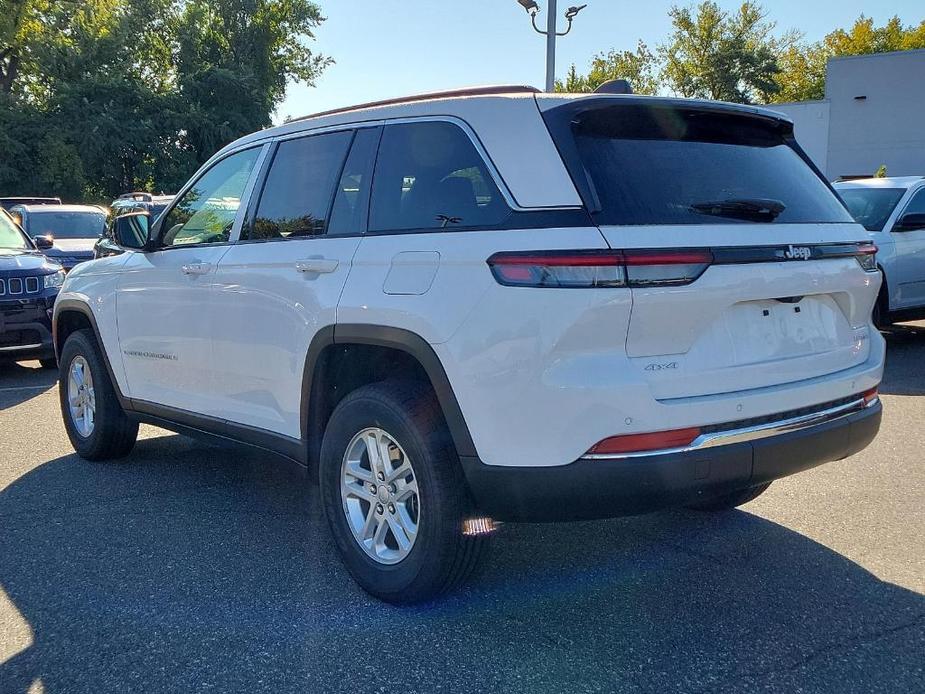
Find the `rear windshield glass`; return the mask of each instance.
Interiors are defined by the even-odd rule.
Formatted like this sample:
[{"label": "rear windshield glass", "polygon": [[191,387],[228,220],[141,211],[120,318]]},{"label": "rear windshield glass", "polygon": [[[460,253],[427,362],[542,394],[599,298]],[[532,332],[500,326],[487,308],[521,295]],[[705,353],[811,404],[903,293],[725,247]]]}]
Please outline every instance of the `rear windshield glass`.
[{"label": "rear windshield glass", "polygon": [[42,211],[32,213],[27,220],[27,230],[30,236],[49,235],[55,238],[64,239],[93,238],[101,236],[103,232],[106,218],[103,212],[48,212]]},{"label": "rear windshield glass", "polygon": [[905,189],[871,188],[838,188],[837,191],[853,217],[869,231],[881,231],[901,198],[905,193]]},{"label": "rear windshield glass", "polygon": [[606,225],[642,225],[744,223],[820,223],[851,222],[851,218],[829,188],[788,142],[787,133],[773,122],[741,115],[645,105],[625,105],[582,112],[571,123],[578,155],[590,181],[590,206],[597,209],[596,222]]}]

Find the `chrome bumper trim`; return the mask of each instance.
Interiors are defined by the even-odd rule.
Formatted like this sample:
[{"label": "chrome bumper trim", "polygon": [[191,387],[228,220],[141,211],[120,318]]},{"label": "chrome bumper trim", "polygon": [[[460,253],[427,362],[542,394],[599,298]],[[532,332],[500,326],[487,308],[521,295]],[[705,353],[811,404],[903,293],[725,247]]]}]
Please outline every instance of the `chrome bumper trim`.
[{"label": "chrome bumper trim", "polygon": [[32,344],[20,345],[8,346],[0,347],[0,352],[12,352],[24,350],[36,349],[40,349],[44,346],[40,343],[36,344]]},{"label": "chrome bumper trim", "polygon": [[647,457],[680,453],[757,440],[802,430],[834,421],[865,410],[880,401],[878,396],[867,402],[861,397],[850,402],[813,413],[753,426],[702,434],[688,445],[683,447],[617,454],[585,454],[581,460],[616,460]]}]

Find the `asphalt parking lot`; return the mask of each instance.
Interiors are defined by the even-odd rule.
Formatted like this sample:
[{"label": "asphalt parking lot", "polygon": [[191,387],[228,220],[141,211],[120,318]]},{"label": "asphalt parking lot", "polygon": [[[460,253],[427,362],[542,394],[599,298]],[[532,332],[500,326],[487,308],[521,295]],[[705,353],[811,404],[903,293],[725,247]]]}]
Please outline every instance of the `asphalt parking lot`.
[{"label": "asphalt parking lot", "polygon": [[728,692],[755,691],[925,692],[925,354],[925,327],[912,327],[890,335],[883,430],[871,448],[848,460],[784,480],[742,510],[716,516],[680,511],[596,523],[504,526],[485,571],[470,587],[428,607],[395,608],[371,600],[354,585],[335,556],[313,487],[292,467],[250,450],[213,447],[147,427],[132,456],[121,464],[89,464],[73,456],[59,417],[54,376],[31,363],[0,366],[0,692],[229,692]]}]

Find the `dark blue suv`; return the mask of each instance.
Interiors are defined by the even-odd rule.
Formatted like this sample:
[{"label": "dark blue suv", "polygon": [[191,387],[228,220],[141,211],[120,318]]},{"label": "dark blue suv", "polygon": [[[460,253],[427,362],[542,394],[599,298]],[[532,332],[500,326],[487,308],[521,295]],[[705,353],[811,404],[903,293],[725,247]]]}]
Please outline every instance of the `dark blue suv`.
[{"label": "dark blue suv", "polygon": [[51,316],[54,303],[65,276],[63,268],[45,257],[5,211],[0,210],[0,360],[39,359],[43,367],[52,368],[56,366],[51,327]]}]

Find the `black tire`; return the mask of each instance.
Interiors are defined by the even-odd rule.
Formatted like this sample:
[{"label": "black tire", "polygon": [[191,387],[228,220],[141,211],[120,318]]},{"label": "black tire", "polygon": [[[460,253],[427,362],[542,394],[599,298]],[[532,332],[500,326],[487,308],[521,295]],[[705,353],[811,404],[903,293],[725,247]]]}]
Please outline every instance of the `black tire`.
[{"label": "black tire", "polygon": [[714,497],[704,501],[690,504],[686,507],[688,508],[700,511],[717,512],[731,510],[753,500],[762,494],[770,487],[771,483],[769,482],[757,486],[735,491],[718,497]]},{"label": "black tire", "polygon": [[[129,419],[121,407],[93,333],[88,330],[79,330],[69,335],[61,352],[59,382],[59,397],[62,415],[68,436],[77,454],[86,460],[101,461],[122,458],[130,453],[137,439],[138,423]],[[79,432],[71,416],[68,401],[68,381],[71,364],[78,357],[83,357],[89,367],[92,378],[95,398],[95,414],[92,431],[85,437]]]},{"label": "black tire", "polygon": [[[462,535],[463,521],[472,510],[468,491],[457,456],[436,398],[428,387],[409,382],[390,381],[361,387],[348,395],[338,404],[329,421],[324,435],[320,459],[320,486],[323,506],[336,545],[348,570],[361,587],[375,597],[392,604],[410,604],[425,601],[460,585],[476,570],[488,549],[489,537]],[[367,554],[355,538],[345,516],[341,492],[341,467],[349,444],[359,432],[376,426],[388,433],[407,454],[417,482],[420,505],[417,536],[408,555],[395,564],[380,563]]]},{"label": "black tire", "polygon": [[890,327],[893,323],[890,316],[885,276],[884,275],[882,285],[872,312],[872,323],[879,329],[885,329]]},{"label": "black tire", "polygon": [[58,364],[57,360],[53,357],[49,358],[39,360],[40,366],[44,369],[49,369],[49,370],[58,368]]}]

